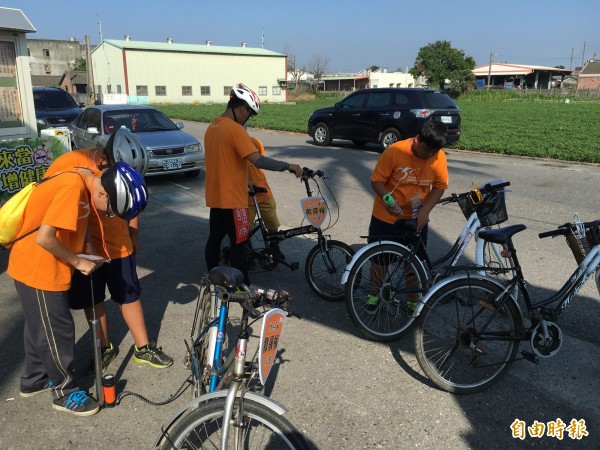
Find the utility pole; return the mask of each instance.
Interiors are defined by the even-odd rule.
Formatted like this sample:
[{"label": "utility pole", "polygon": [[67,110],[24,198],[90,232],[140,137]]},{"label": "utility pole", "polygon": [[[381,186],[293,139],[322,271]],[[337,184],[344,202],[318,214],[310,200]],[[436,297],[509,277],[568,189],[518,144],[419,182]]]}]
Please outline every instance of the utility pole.
[{"label": "utility pole", "polygon": [[582,63],[581,65],[583,69],[585,58],[585,51],[586,47],[586,43],[584,40],[584,43],[582,55]]},{"label": "utility pole", "polygon": [[86,59],[87,59],[86,64],[87,72],[88,94],[88,101],[91,106],[95,103],[95,91],[94,84],[93,69],[91,57],[91,52],[89,39],[89,35],[85,35]]},{"label": "utility pole", "polygon": [[487,81],[487,85],[486,90],[489,90],[490,86],[491,78],[491,73],[492,63],[494,54],[492,51],[490,54],[489,65],[489,67]]},{"label": "utility pole", "polygon": [[573,62],[574,52],[574,48],[572,48],[570,64],[569,68],[572,69],[573,69]]}]

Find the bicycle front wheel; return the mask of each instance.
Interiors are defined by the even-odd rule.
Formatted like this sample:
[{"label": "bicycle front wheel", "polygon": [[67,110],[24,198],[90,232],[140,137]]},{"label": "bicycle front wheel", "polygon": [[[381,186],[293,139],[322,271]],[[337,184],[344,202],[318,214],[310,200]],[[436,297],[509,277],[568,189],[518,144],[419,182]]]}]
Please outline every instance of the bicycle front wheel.
[{"label": "bicycle front wheel", "polygon": [[418,319],[414,337],[417,360],[425,374],[441,389],[455,393],[475,393],[485,390],[498,381],[510,367],[515,359],[519,348],[519,340],[523,335],[523,319],[515,303],[507,295],[501,287],[489,281],[485,280],[463,278],[454,281],[443,287],[427,301]]},{"label": "bicycle front wheel", "polygon": [[363,335],[375,341],[387,341],[397,339],[407,332],[414,321],[413,312],[424,293],[428,290],[428,279],[421,263],[411,251],[401,245],[383,244],[369,249],[355,262],[345,286],[345,296],[347,311],[352,321]]},{"label": "bicycle front wheel", "polygon": [[351,261],[354,251],[351,247],[340,241],[330,240],[317,244],[309,253],[306,259],[305,266],[305,273],[309,286],[317,295],[326,300],[333,301],[343,300],[344,296],[344,289],[341,283],[341,279],[347,264]]},{"label": "bicycle front wheel", "polygon": [[[229,429],[228,448],[232,448],[248,450],[279,449],[311,449],[300,432],[294,428],[288,420],[272,411],[263,405],[246,398],[243,402],[243,416],[240,421],[241,429],[232,424]],[[185,416],[168,435],[161,450],[184,449],[220,449],[220,444],[225,404],[225,398],[219,398],[202,405]],[[237,421],[238,411],[234,411],[233,423]]]}]

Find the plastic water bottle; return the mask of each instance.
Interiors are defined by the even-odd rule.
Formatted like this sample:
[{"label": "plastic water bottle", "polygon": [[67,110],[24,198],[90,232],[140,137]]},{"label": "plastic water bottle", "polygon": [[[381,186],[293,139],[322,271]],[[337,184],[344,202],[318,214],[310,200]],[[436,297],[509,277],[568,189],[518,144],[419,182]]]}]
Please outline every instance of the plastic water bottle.
[{"label": "plastic water bottle", "polygon": [[402,213],[402,209],[394,198],[391,193],[386,193],[382,198],[385,204],[392,210],[395,215],[401,215]]}]

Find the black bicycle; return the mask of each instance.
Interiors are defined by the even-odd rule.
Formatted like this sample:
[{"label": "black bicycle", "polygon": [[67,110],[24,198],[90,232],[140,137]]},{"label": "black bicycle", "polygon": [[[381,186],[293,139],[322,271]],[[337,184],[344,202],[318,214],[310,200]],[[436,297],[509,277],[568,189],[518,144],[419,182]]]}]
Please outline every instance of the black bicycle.
[{"label": "black bicycle", "polygon": [[[249,259],[257,261],[261,268],[268,271],[274,270],[281,264],[293,271],[298,270],[299,262],[288,262],[279,257],[274,249],[283,241],[296,236],[316,234],[317,242],[307,255],[305,263],[305,276],[312,291],[325,300],[336,301],[344,299],[344,289],[341,283],[341,279],[347,264],[351,261],[354,251],[351,247],[343,242],[331,239],[323,233],[337,224],[338,217],[332,219],[328,199],[322,194],[321,183],[325,185],[336,206],[335,210],[339,211],[336,200],[331,190],[325,181],[325,173],[319,170],[315,171],[305,167],[301,179],[305,186],[307,197],[301,201],[303,216],[310,224],[270,233],[265,226],[256,197],[257,193],[266,192],[266,188],[254,186],[249,189],[249,194],[253,199],[257,214],[255,225],[249,233],[249,241],[254,237],[261,245],[252,247],[248,253]],[[221,252],[221,262],[227,265],[229,261],[229,247],[225,246]],[[311,182],[316,186],[314,190],[311,186]]]},{"label": "black bicycle", "polygon": [[[493,230],[480,231],[479,237],[495,244],[506,245],[511,255],[514,267],[506,271],[514,276],[507,282],[480,273],[481,268],[448,278],[435,285],[414,311],[418,316],[415,337],[416,356],[422,369],[435,384],[446,391],[457,393],[475,393],[486,389],[499,380],[516,360],[523,359],[533,362],[556,355],[561,347],[563,336],[557,320],[589,277],[596,271],[597,285],[600,262],[600,221],[583,223],[577,220],[551,231],[540,233],[539,238],[565,236],[579,264],[575,271],[558,291],[546,298],[532,302],[512,240],[513,235],[526,229],[525,225],[515,225]],[[523,314],[517,303],[515,287],[522,294],[527,313]],[[522,340],[530,343],[531,351],[522,351],[518,358],[519,345]]]}]

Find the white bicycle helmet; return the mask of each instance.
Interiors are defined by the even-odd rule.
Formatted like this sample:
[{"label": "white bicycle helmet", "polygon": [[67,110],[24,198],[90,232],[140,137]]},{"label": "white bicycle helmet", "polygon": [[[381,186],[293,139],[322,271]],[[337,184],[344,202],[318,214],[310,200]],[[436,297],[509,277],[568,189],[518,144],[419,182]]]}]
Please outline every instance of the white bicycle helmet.
[{"label": "white bicycle helmet", "polygon": [[230,92],[230,99],[235,97],[242,100],[246,102],[249,107],[253,110],[255,115],[259,114],[260,105],[260,101],[256,93],[242,83],[238,83]]},{"label": "white bicycle helmet", "polygon": [[149,153],[139,139],[125,127],[120,127],[110,137],[106,145],[105,150],[111,165],[120,162],[126,163],[133,168],[143,176],[147,171],[149,163]]},{"label": "white bicycle helmet", "polygon": [[122,162],[118,162],[106,170],[101,177],[101,183],[108,196],[108,211],[123,219],[130,220],[137,216],[146,207],[148,200],[148,191],[144,180],[140,173],[127,164]]}]

